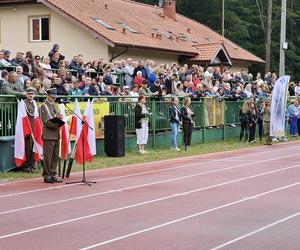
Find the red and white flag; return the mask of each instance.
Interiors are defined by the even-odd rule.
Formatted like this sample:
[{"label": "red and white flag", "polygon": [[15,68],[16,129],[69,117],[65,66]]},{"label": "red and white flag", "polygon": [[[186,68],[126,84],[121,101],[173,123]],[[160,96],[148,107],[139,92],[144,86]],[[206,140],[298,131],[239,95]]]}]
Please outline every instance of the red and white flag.
[{"label": "red and white flag", "polygon": [[82,116],[80,110],[78,99],[76,98],[74,103],[74,107],[73,111],[76,115],[73,114],[70,127],[70,134],[76,136],[76,141],[77,141],[80,135],[82,129],[82,125],[81,120]]},{"label": "red and white flag", "polygon": [[15,163],[17,167],[21,166],[25,161],[26,163],[25,143],[25,138],[32,133],[29,120],[26,111],[25,107],[25,103],[22,101],[18,101],[18,111],[16,124],[15,135],[15,146],[14,151]]},{"label": "red and white flag", "polygon": [[66,123],[60,128],[61,130],[61,148],[60,146],[61,154],[61,159],[66,160],[68,156],[69,153],[71,153],[71,148],[70,144],[68,126],[67,121],[67,117],[65,113],[65,109],[64,104],[60,104],[61,116],[62,114],[62,120]]},{"label": "red and white flag", "polygon": [[33,101],[35,107],[34,116],[34,129],[33,133],[34,141],[33,152],[35,153],[34,156],[35,161],[42,159],[43,153],[43,149],[42,130],[42,124],[39,116],[38,109],[37,105],[35,101]]},{"label": "red and white flag", "polygon": [[84,158],[84,161],[88,161],[90,162],[93,160],[93,156],[96,155],[96,146],[95,133],[94,124],[93,105],[93,101],[88,100],[86,108],[84,114],[82,118],[85,122],[82,127],[82,129],[80,135],[78,139],[76,153],[76,161],[78,164],[82,164]]}]

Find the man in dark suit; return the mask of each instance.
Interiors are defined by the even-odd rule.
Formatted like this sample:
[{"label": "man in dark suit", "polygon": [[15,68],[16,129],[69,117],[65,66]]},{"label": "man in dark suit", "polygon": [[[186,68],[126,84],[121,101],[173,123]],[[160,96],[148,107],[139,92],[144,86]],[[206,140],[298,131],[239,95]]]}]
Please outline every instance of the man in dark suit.
[{"label": "man in dark suit", "polygon": [[43,123],[43,131],[42,135],[43,143],[43,163],[44,167],[43,172],[44,182],[48,183],[61,182],[61,180],[58,180],[56,177],[57,172],[56,171],[59,159],[59,147],[60,133],[59,124],[52,121],[52,119],[56,117],[60,118],[61,116],[54,102],[57,96],[57,88],[46,89],[47,94],[47,98],[42,105],[40,110],[42,123]]}]

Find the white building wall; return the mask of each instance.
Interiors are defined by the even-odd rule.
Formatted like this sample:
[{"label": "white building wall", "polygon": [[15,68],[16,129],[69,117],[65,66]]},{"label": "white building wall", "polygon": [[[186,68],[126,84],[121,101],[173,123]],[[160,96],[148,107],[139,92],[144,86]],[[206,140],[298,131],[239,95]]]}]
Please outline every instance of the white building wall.
[{"label": "white building wall", "polygon": [[[74,55],[82,54],[86,61],[101,58],[108,61],[108,45],[97,39],[89,32],[84,30],[64,17],[56,13],[47,7],[41,4],[27,4],[29,5],[6,6],[0,8],[0,49],[8,49],[12,51],[12,57],[14,57],[16,52],[19,51],[25,52],[31,50],[34,55],[46,56],[51,49],[54,43],[58,43],[61,48],[60,50],[67,60],[71,60]],[[50,41],[32,42],[29,41],[29,16],[46,16],[50,15]]]}]

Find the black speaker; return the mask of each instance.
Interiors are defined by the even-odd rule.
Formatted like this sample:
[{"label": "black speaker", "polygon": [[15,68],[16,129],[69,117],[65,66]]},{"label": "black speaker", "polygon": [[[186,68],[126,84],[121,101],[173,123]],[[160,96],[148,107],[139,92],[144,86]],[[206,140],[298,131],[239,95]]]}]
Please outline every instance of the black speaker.
[{"label": "black speaker", "polygon": [[105,153],[110,157],[120,157],[125,156],[125,118],[126,117],[122,116],[108,115],[110,116],[104,116],[104,144]]}]

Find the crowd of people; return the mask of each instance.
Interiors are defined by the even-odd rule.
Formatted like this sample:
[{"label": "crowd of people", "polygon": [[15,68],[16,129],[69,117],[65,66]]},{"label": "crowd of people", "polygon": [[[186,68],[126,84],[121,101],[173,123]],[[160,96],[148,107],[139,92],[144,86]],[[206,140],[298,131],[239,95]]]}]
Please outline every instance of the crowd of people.
[{"label": "crowd of people", "polygon": [[[158,64],[151,60],[141,60],[135,61],[130,58],[126,60],[117,60],[112,63],[105,62],[101,58],[87,63],[81,54],[74,56],[71,61],[67,60],[61,51],[59,45],[55,44],[46,56],[35,55],[30,51],[24,53],[18,51],[13,59],[10,51],[5,49],[0,51],[0,69],[1,73],[0,84],[0,94],[6,94],[20,96],[26,96],[26,89],[34,89],[38,95],[46,95],[48,89],[55,88],[58,95],[69,96],[112,96],[133,97],[129,99],[140,104],[137,108],[143,107],[136,112],[141,115],[137,118],[142,124],[136,124],[136,129],[143,129],[139,136],[139,151],[145,153],[144,145],[147,140],[145,136],[147,128],[143,125],[149,119],[144,107],[145,97],[153,97],[157,98],[166,96],[171,97],[172,103],[169,114],[172,133],[172,150],[178,150],[176,139],[179,125],[183,125],[185,144],[186,150],[190,145],[190,140],[193,123],[189,106],[192,98],[209,97],[217,98],[221,101],[226,100],[245,100],[240,116],[241,127],[240,140],[244,138],[246,142],[255,142],[256,127],[258,126],[259,138],[263,136],[263,124],[269,122],[264,113],[274,85],[277,79],[276,73],[267,72],[263,77],[258,73],[254,76],[243,69],[239,72],[231,72],[228,67],[221,71],[220,67],[210,67],[204,68],[198,65],[186,65],[181,66],[176,63]],[[300,113],[297,100],[293,100],[287,114],[290,125],[290,134],[295,137],[297,128],[300,128]],[[290,96],[300,96],[300,83],[291,82],[288,91]],[[177,97],[185,97],[182,109],[178,108]],[[146,113],[142,115],[142,109]]]},{"label": "crowd of people", "polygon": [[[135,61],[130,58],[126,60],[117,60],[112,63],[108,63],[101,59],[97,59],[91,62],[86,62],[81,54],[74,56],[71,61],[68,61],[60,50],[59,45],[55,44],[46,56],[35,55],[29,51],[25,53],[18,51],[13,59],[9,50],[0,50],[0,67],[1,73],[0,84],[0,94],[24,95],[27,88],[32,87],[36,89],[38,95],[45,95],[45,90],[51,88],[56,88],[59,95],[82,96],[98,96],[102,95],[109,96],[132,96],[137,97],[141,94],[154,97],[171,96],[183,97],[188,96],[192,98],[207,97],[214,97],[220,100],[244,100],[251,97],[257,99],[268,98],[270,95],[277,77],[275,73],[267,72],[263,78],[259,72],[255,77],[251,74],[242,69],[240,72],[231,72],[229,68],[225,68],[222,73],[220,67],[210,67],[204,68],[198,65],[186,65],[181,66],[176,63],[162,64],[157,64],[151,60],[141,60]],[[299,84],[293,88],[292,83],[290,89],[290,94],[300,95],[300,88]]]}]

